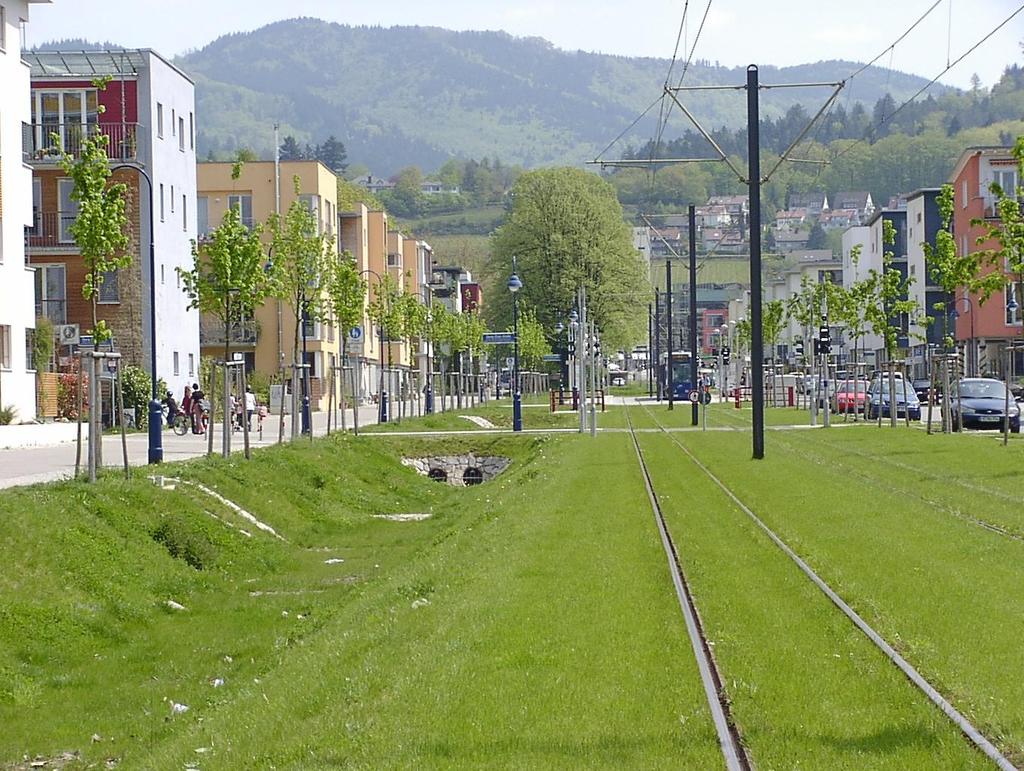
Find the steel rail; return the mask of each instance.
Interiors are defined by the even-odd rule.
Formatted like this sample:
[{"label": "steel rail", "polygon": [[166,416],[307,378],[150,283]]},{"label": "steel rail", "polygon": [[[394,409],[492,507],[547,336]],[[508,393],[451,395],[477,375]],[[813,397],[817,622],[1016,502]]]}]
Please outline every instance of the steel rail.
[{"label": "steel rail", "polygon": [[627,409],[624,404],[627,425],[637,456],[644,483],[669,565],[670,572],[680,606],[683,613],[688,633],[720,745],[728,771],[749,771],[752,767],[747,757],[738,731],[732,721],[722,678],[718,670],[691,593],[677,549],[670,535],[645,461]]},{"label": "steel rail", "polygon": [[897,651],[847,603],[790,547],[725,484],[684,445],[669,433],[653,413],[645,407],[657,427],[742,511],[764,532],[773,543],[797,565],[800,569],[857,628],[890,659],[918,689],[951,720],[968,739],[1003,771],[1020,771],[992,743]]}]

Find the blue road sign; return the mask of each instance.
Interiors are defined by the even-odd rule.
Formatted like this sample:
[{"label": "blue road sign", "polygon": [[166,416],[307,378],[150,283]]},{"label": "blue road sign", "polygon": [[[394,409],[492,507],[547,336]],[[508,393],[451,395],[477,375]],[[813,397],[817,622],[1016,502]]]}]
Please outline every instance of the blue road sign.
[{"label": "blue road sign", "polygon": [[562,358],[560,354],[547,354],[543,356],[543,360],[549,362],[560,362]]},{"label": "blue road sign", "polygon": [[516,338],[514,333],[508,332],[492,332],[483,334],[483,342],[486,344],[511,344],[515,342]]},{"label": "blue road sign", "polygon": [[361,327],[357,326],[351,328],[348,333],[349,338],[354,341],[360,341],[363,336],[363,331]]}]

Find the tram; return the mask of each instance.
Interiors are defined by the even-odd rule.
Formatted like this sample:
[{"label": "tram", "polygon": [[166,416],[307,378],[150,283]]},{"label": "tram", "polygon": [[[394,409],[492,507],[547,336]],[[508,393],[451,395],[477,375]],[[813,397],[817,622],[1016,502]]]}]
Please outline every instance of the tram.
[{"label": "tram", "polygon": [[[673,401],[681,401],[689,398],[689,393],[694,389],[691,369],[693,357],[690,351],[674,351],[671,355],[671,368],[673,395]],[[667,393],[668,383],[668,353],[661,353],[659,364],[659,379]]]}]

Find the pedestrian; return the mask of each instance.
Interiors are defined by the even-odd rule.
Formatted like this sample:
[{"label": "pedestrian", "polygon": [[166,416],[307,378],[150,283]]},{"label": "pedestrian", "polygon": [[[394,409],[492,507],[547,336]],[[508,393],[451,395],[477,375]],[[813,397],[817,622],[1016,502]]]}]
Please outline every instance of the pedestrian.
[{"label": "pedestrian", "polygon": [[183,412],[190,420],[192,416],[192,389],[187,383],[184,389],[184,394],[181,406]]},{"label": "pedestrian", "polygon": [[194,383],[192,387],[191,399],[192,413],[192,432],[195,434],[201,434],[205,433],[205,427],[203,424],[203,419],[205,394],[200,388],[199,383]]},{"label": "pedestrian", "polygon": [[251,419],[257,407],[257,401],[251,386],[247,386],[244,397],[245,413],[246,422],[250,431],[252,426]]}]

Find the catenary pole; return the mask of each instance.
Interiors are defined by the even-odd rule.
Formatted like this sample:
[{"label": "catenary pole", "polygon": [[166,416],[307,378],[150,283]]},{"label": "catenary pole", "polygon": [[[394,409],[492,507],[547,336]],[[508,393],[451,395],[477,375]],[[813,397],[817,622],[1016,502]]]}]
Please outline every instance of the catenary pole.
[{"label": "catenary pole", "polygon": [[759,127],[759,87],[758,66],[750,65],[747,69],[748,139],[748,172],[750,220],[749,227],[750,240],[751,332],[752,438],[752,454],[754,459],[764,459],[764,412],[762,310],[761,241]]},{"label": "catenary pole", "polygon": [[[697,390],[698,372],[697,310],[696,259],[696,230],[695,205],[690,204],[688,208],[689,250],[689,333],[691,360],[691,390]],[[699,402],[692,402],[692,425],[697,427],[699,420]]]},{"label": "catenary pole", "polygon": [[666,310],[667,332],[667,356],[666,377],[668,396],[668,410],[674,410],[674,378],[672,357],[673,353],[673,330],[672,307],[673,303],[671,258],[666,258]]}]

